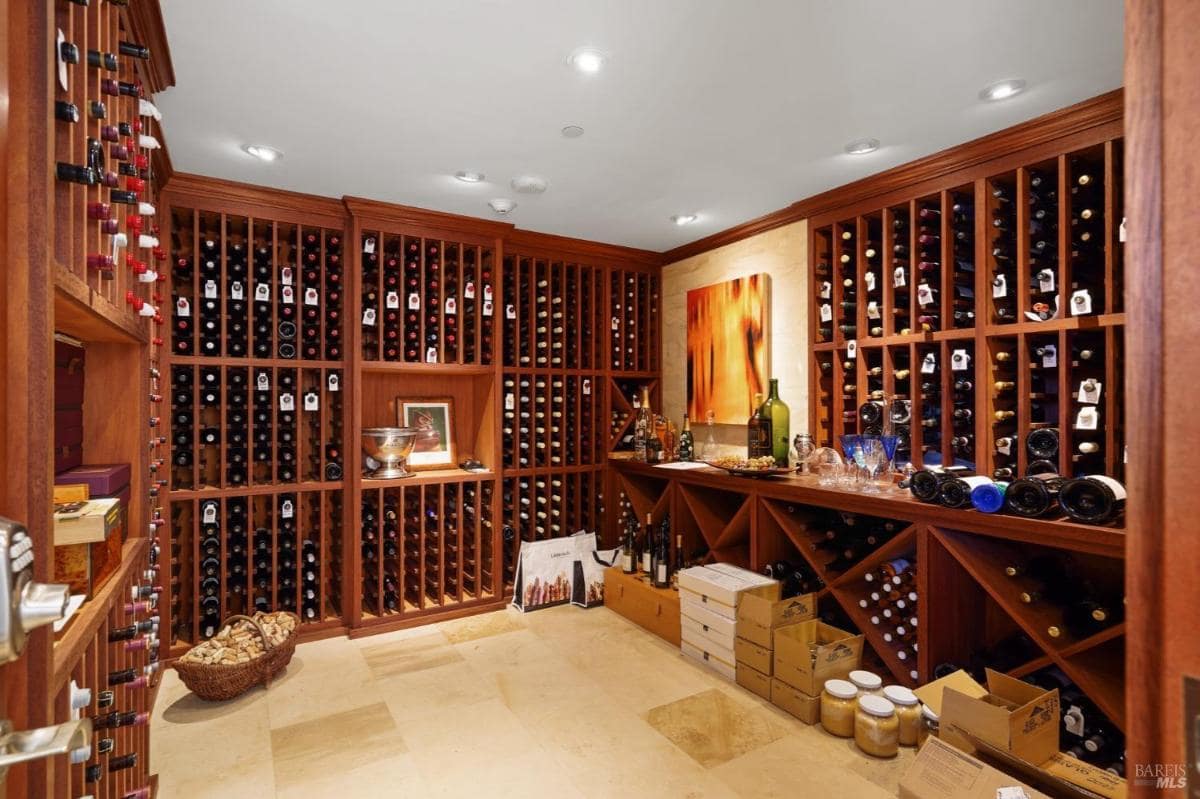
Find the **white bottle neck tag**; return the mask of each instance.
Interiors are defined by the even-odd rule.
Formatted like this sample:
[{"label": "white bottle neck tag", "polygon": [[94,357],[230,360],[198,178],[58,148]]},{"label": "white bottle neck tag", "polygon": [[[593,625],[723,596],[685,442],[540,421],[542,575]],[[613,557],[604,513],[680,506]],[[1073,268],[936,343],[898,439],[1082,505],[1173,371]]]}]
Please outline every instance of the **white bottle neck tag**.
[{"label": "white bottle neck tag", "polygon": [[971,357],[965,349],[957,349],[952,352],[951,361],[951,367],[952,371],[967,371],[970,366]]},{"label": "white bottle neck tag", "polygon": [[255,290],[255,300],[258,302],[270,302],[271,298],[270,288],[269,284],[261,283],[256,285]]},{"label": "white bottle neck tag", "polygon": [[400,301],[398,292],[394,291],[388,291],[385,296],[385,309],[400,309]]},{"label": "white bottle neck tag", "polygon": [[374,254],[376,250],[376,241],[374,237],[367,237],[364,242],[364,247],[363,252],[366,254]]},{"label": "white bottle neck tag", "polygon": [[1089,379],[1081,382],[1078,392],[1078,402],[1085,404],[1096,404],[1100,401],[1102,386],[1101,382]]},{"label": "white bottle neck tag", "polygon": [[878,320],[880,316],[878,305],[875,301],[870,301],[867,306],[867,312],[868,318]]},{"label": "white bottle neck tag", "polygon": [[832,285],[830,281],[822,281],[820,285],[819,294],[819,298],[824,299],[831,299]]},{"label": "white bottle neck tag", "polygon": [[822,322],[828,322],[832,320],[832,308],[830,304],[826,303],[820,306],[820,318]]},{"label": "white bottle neck tag", "polygon": [[328,375],[327,382],[328,390],[331,392],[338,392],[340,389],[340,380],[337,373],[332,373]]},{"label": "white bottle neck tag", "polygon": [[1050,344],[1043,347],[1042,358],[1042,368],[1057,368],[1057,349],[1056,345]]},{"label": "white bottle neck tag", "polygon": [[998,299],[1007,297],[1007,283],[1005,275],[999,274],[994,277],[992,284],[992,297]]},{"label": "white bottle neck tag", "polygon": [[230,292],[232,300],[244,300],[244,291],[242,283],[239,281],[234,281],[230,287]]},{"label": "white bottle neck tag", "polygon": [[920,370],[921,374],[932,374],[936,373],[937,365],[937,361],[935,353],[930,352],[925,355]]},{"label": "white bottle neck tag", "polygon": [[1071,299],[1071,315],[1076,316],[1092,314],[1092,302],[1090,292],[1086,289],[1080,289],[1073,293]]},{"label": "white bottle neck tag", "polygon": [[218,291],[216,282],[212,280],[206,280],[204,290],[204,295],[206,299],[218,299]]},{"label": "white bottle neck tag", "polygon": [[493,314],[493,304],[491,300],[484,300],[483,307],[483,316],[487,317],[491,317]]},{"label": "white bottle neck tag", "polygon": [[1075,422],[1075,428],[1079,430],[1096,430],[1098,427],[1099,417],[1099,413],[1097,408],[1093,406],[1085,406],[1079,410]]},{"label": "white bottle neck tag", "polygon": [[876,289],[876,278],[873,272],[867,271],[864,276],[864,283],[867,291],[872,292]]},{"label": "white bottle neck tag", "polygon": [[368,308],[363,310],[362,322],[363,326],[374,327],[376,324],[376,311],[372,308]]},{"label": "white bottle neck tag", "polygon": [[187,299],[182,297],[177,300],[176,306],[177,308],[177,315],[181,317],[190,317],[191,314],[190,309],[190,305]]},{"label": "white bottle neck tag", "polygon": [[314,412],[319,411],[319,396],[317,392],[313,391],[309,391],[304,394],[303,400],[304,410],[307,412]]},{"label": "white bottle neck tag", "polygon": [[463,293],[464,299],[475,299],[475,285],[473,281],[468,280],[465,284]]},{"label": "white bottle neck tag", "polygon": [[924,307],[934,303],[934,298],[932,288],[927,284],[923,283],[918,286],[917,299],[918,297],[918,304],[922,307]]},{"label": "white bottle neck tag", "polygon": [[268,375],[265,373],[260,373],[257,377],[256,385],[258,392],[270,392],[270,381]]},{"label": "white bottle neck tag", "polygon": [[319,294],[316,288],[309,288],[305,289],[304,304],[307,306],[319,306]]},{"label": "white bottle neck tag", "polygon": [[279,396],[279,407],[281,411],[294,411],[294,398],[292,394],[288,393],[284,393]]},{"label": "white bottle neck tag", "polygon": [[857,344],[855,340],[852,340],[847,343],[847,359],[857,359]]},{"label": "white bottle neck tag", "polygon": [[907,286],[905,268],[903,267],[898,267],[894,269],[893,278],[893,283],[895,288],[902,288]]}]

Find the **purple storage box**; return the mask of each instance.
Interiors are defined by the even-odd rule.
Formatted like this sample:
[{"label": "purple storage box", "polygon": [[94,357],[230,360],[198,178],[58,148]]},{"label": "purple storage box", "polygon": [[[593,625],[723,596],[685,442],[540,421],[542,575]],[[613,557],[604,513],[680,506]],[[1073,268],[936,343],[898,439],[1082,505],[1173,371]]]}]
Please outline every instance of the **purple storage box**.
[{"label": "purple storage box", "polygon": [[128,487],[130,480],[130,464],[113,464],[111,465],[80,465],[55,475],[55,484],[87,484],[89,488],[89,496],[93,498],[112,497],[117,496]]}]

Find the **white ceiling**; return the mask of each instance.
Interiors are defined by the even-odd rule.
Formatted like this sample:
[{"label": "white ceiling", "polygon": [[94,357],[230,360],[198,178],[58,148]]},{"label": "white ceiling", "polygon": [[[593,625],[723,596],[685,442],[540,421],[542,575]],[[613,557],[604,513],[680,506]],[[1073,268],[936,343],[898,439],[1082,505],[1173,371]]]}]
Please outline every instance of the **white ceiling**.
[{"label": "white ceiling", "polygon": [[[528,229],[663,251],[772,211],[805,197],[1115,88],[1122,79],[1123,0],[465,0],[161,0],[178,84],[158,97],[171,154],[177,170],[329,196],[353,195],[493,219],[487,200],[511,196],[519,205],[507,220]],[[598,75],[584,76],[565,65],[568,53],[586,44],[606,51],[610,61]],[[1006,102],[981,104],[976,95],[984,85],[1009,76],[1027,80],[1026,92]],[[550,187],[542,196],[516,195],[507,182],[521,173],[545,177]],[[246,143],[270,144],[286,154],[277,164],[260,163],[239,150]],[[843,155],[844,143],[859,137],[878,137],[884,146],[867,156]],[[469,186],[451,177],[460,169],[485,172],[487,183]],[[701,215],[694,225],[677,228],[668,218],[681,212]],[[559,134],[565,124],[580,124],[587,133],[574,141]]]}]

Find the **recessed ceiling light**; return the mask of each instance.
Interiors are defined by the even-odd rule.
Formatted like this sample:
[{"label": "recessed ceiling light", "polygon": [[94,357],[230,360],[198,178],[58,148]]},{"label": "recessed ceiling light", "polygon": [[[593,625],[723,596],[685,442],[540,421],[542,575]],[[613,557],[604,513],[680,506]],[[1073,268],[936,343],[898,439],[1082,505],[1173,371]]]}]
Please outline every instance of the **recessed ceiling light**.
[{"label": "recessed ceiling light", "polygon": [[1023,91],[1026,85],[1026,81],[1022,79],[1007,79],[991,83],[979,92],[979,99],[986,101],[997,101],[1007,99]]},{"label": "recessed ceiling light", "polygon": [[600,71],[607,59],[606,55],[599,50],[589,47],[582,47],[573,51],[568,57],[567,62],[578,71],[585,74],[594,74]]},{"label": "recessed ceiling light", "polygon": [[506,215],[516,208],[516,203],[506,198],[498,198],[490,201],[489,204],[493,211],[501,215]]},{"label": "recessed ceiling light", "polygon": [[680,215],[674,215],[670,218],[676,225],[681,226],[687,225],[695,222],[698,218],[696,214],[682,214]]},{"label": "recessed ceiling light", "polygon": [[567,138],[576,138],[580,137],[584,134],[584,130],[581,126],[575,125],[568,125],[563,127],[561,131],[562,135]]},{"label": "recessed ceiling light", "polygon": [[527,194],[539,194],[544,192],[547,187],[547,183],[543,178],[532,176],[519,176],[512,179],[510,184],[514,191]]},{"label": "recessed ceiling light", "polygon": [[282,152],[272,147],[264,145],[246,145],[242,148],[245,152],[263,161],[270,162],[276,161],[282,157]]},{"label": "recessed ceiling light", "polygon": [[845,152],[849,154],[858,155],[867,154],[875,151],[879,148],[880,144],[879,140],[874,138],[863,138],[854,140],[845,145]]},{"label": "recessed ceiling light", "polygon": [[461,170],[455,173],[455,177],[460,181],[468,183],[478,183],[483,181],[485,177],[483,173]]}]

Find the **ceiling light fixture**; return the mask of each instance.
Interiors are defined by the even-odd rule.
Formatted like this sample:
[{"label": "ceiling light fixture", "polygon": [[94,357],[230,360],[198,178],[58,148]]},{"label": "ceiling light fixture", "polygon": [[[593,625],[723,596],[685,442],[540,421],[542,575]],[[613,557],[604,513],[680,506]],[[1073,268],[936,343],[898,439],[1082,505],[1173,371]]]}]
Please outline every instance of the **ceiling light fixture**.
[{"label": "ceiling light fixture", "polygon": [[495,213],[502,215],[506,215],[516,208],[516,203],[506,198],[498,198],[490,201],[489,205]]},{"label": "ceiling light fixture", "polygon": [[845,145],[845,153],[853,155],[861,155],[870,153],[878,150],[880,143],[878,139],[872,138],[863,138],[852,141]]},{"label": "ceiling light fixture", "polygon": [[242,149],[250,155],[266,162],[272,162],[281,158],[283,154],[278,149],[264,145],[245,145]]},{"label": "ceiling light fixture", "polygon": [[460,181],[467,183],[478,183],[484,181],[485,175],[481,173],[471,171],[461,170],[455,173],[455,177]]},{"label": "ceiling light fixture", "polygon": [[979,98],[984,101],[998,101],[1010,98],[1023,91],[1026,86],[1026,81],[1022,79],[1007,79],[991,83],[979,92]]},{"label": "ceiling light fixture", "polygon": [[561,130],[562,135],[567,138],[579,138],[584,134],[584,130],[581,126],[575,125],[566,125]]},{"label": "ceiling light fixture", "polygon": [[543,178],[532,176],[519,176],[512,179],[510,184],[515,192],[527,194],[540,194],[546,191],[547,183]]},{"label": "ceiling light fixture", "polygon": [[694,223],[698,218],[696,214],[682,214],[678,215],[672,215],[671,220],[678,226],[685,226]]},{"label": "ceiling light fixture", "polygon": [[580,72],[586,74],[594,74],[600,71],[608,58],[604,53],[594,48],[588,47],[581,47],[573,51],[567,58],[567,63]]}]

